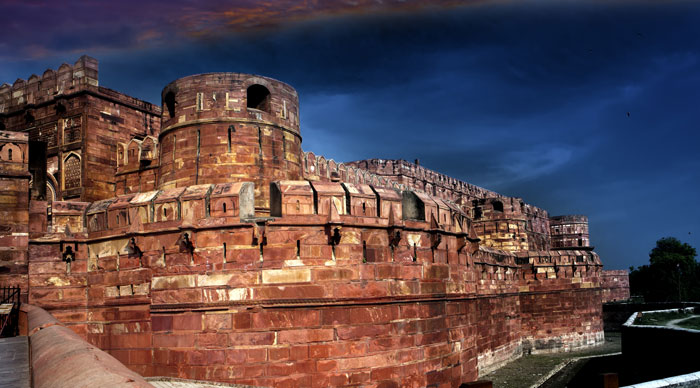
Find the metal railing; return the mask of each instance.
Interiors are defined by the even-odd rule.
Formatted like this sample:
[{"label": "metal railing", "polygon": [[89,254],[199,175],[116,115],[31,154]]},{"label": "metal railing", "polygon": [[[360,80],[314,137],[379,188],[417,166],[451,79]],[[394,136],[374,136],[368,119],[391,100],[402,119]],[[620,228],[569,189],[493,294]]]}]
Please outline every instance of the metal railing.
[{"label": "metal railing", "polygon": [[0,337],[11,337],[19,335],[19,310],[21,303],[20,294],[20,287],[0,287],[0,307],[3,307],[0,311]]}]

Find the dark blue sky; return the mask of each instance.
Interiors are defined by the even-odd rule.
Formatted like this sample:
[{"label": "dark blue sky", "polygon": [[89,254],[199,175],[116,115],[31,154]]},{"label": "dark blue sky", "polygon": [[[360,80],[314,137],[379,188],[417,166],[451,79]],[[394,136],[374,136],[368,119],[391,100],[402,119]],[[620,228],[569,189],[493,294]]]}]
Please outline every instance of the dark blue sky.
[{"label": "dark blue sky", "polygon": [[216,1],[204,6],[194,1],[180,0],[163,3],[124,1],[109,6],[82,2],[5,1],[0,7],[0,14],[11,16],[0,28],[0,82],[10,82],[74,60],[85,53],[100,59],[100,84],[158,104],[162,87],[178,77],[201,72],[226,71],[255,73],[274,77],[295,86],[300,95],[303,148],[340,162],[375,157],[419,159],[424,166],[545,208],[552,214],[588,214],[592,242],[608,269],[623,269],[648,263],[648,254],[658,238],[672,235],[700,249],[700,107],[700,3],[685,1],[646,2],[640,1],[471,1],[442,1],[427,8],[415,1],[303,2],[258,3],[254,1]]}]

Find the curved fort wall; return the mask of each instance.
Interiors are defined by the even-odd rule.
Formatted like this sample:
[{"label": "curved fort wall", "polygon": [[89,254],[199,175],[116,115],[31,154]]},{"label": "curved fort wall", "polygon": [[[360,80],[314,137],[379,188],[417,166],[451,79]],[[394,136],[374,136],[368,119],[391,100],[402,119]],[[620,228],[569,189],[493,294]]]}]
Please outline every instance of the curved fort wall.
[{"label": "curved fort wall", "polygon": [[588,217],[583,215],[567,215],[563,216],[555,216],[550,218],[551,235],[552,245],[555,248],[586,248],[590,247],[590,243],[588,223]]},{"label": "curved fort wall", "polygon": [[[47,310],[76,332],[142,375],[160,375],[270,386],[455,386],[475,378],[526,352],[565,351],[602,342],[600,257],[588,248],[552,250],[548,213],[516,199],[474,189],[475,196],[461,202],[413,187],[413,183],[301,151],[295,91],[287,85],[263,77],[230,73],[216,73],[182,78],[165,87],[162,122],[150,127],[147,114],[129,139],[119,138],[100,154],[104,163],[114,167],[114,195],[79,201],[17,201],[3,205],[13,218],[0,224],[0,237],[14,246],[3,250],[1,284],[21,284],[25,300]],[[4,178],[20,192],[28,189],[28,161],[0,163]],[[469,191],[462,181],[427,174],[423,167],[406,165],[407,171]],[[92,149],[102,142],[89,131],[104,128],[88,123],[79,146]],[[28,141],[14,132],[0,138],[0,143],[25,150]],[[114,119],[133,114],[122,111],[110,118],[109,129],[130,126]],[[261,85],[271,93],[252,93],[256,104],[248,104],[250,86]]]},{"label": "curved fort wall", "polygon": [[[534,252],[517,254],[480,247],[468,218],[431,197],[421,195],[415,200],[406,200],[395,192],[375,188],[381,195],[362,195],[373,190],[365,185],[298,181],[277,183],[274,207],[282,210],[281,217],[262,223],[248,222],[252,209],[239,211],[253,200],[250,183],[190,186],[177,197],[170,191],[131,195],[97,203],[55,203],[53,238],[30,245],[30,302],[51,311],[56,317],[139,373],[217,380],[265,386],[328,386],[369,385],[389,380],[401,386],[429,386],[440,383],[469,381],[527,350],[538,351],[568,350],[601,342],[599,259],[594,253],[569,251]],[[205,216],[217,199],[229,204],[230,213]],[[436,219],[445,210],[454,222],[437,226],[424,219]],[[69,265],[59,259],[69,246],[77,258]],[[181,209],[170,219],[157,218],[164,208]],[[401,218],[405,206],[410,206],[415,219]],[[131,215],[118,223],[113,213]],[[72,238],[65,235],[66,225],[71,225]],[[382,206],[384,210],[378,218],[374,210]]]}]

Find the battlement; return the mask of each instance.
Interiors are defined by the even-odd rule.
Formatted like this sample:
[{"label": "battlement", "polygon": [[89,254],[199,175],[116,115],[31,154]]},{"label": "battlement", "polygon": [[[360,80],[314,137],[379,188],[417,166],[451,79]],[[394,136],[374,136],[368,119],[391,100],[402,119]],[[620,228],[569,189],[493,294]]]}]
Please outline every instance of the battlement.
[{"label": "battlement", "polygon": [[303,152],[303,171],[305,179],[313,181],[340,181],[358,184],[364,184],[400,190],[407,190],[406,186],[382,176],[373,173],[368,170],[357,167],[349,163],[339,163],[332,159],[315,155],[312,151]]},{"label": "battlement", "polygon": [[[135,232],[153,229],[146,224],[165,222],[176,226],[205,224],[210,225],[221,224],[224,220],[246,222],[256,221],[253,207],[255,190],[252,181],[211,185],[200,185],[130,194],[91,203],[55,201],[52,205],[52,233],[87,233],[91,236],[103,236],[103,232],[119,235],[125,232]],[[300,224],[330,222],[329,217],[336,222],[352,220],[351,222],[387,226],[402,225],[404,221],[426,222],[432,228],[454,233],[471,234],[469,238],[478,240],[471,230],[471,219],[455,204],[422,193],[402,192],[367,185],[338,182],[281,181],[271,183],[271,216],[276,217],[295,217]]]},{"label": "battlement", "polygon": [[7,113],[23,109],[30,105],[34,105],[49,101],[61,95],[74,93],[82,89],[98,86],[98,60],[85,55],[77,60],[72,66],[64,63],[56,70],[48,69],[41,76],[31,75],[27,80],[17,79],[12,85],[4,84],[0,87],[0,114]]},{"label": "battlement", "polygon": [[458,202],[454,196],[457,195],[466,197],[465,202],[470,200],[491,197],[502,197],[497,193],[480,187],[454,178],[427,168],[423,166],[403,160],[369,159],[367,160],[349,162],[345,164],[355,166],[395,181],[400,184],[404,184],[408,188],[421,190],[432,195],[443,197]]},{"label": "battlement", "polygon": [[559,225],[568,223],[572,223],[581,224],[588,223],[588,217],[584,215],[562,215],[558,216],[554,216],[550,217],[550,221],[552,225]]},{"label": "battlement", "polygon": [[[71,241],[101,247],[89,250],[93,253],[87,267],[89,272],[103,268],[125,268],[123,264],[115,264],[119,254],[156,256],[162,253],[157,243],[168,241],[175,247],[163,247],[165,253],[175,248],[177,252],[195,254],[222,269],[255,266],[257,262],[261,268],[299,267],[329,264],[329,260],[349,260],[353,263],[404,263],[457,265],[477,280],[490,281],[498,289],[509,284],[500,281],[571,279],[598,275],[601,265],[599,257],[591,251],[524,251],[519,254],[481,246],[470,218],[455,205],[419,192],[398,192],[364,185],[330,182],[282,181],[271,184],[271,218],[259,219],[254,216],[254,186],[250,182],[197,186],[127,195],[91,203],[77,202],[53,202],[53,225],[43,241]],[[217,230],[230,230],[231,236],[216,236]],[[293,238],[281,238],[288,234],[296,235],[296,246]],[[318,247],[319,251],[309,250],[310,245]]]},{"label": "battlement", "polygon": [[[453,296],[543,292],[597,288],[602,265],[598,256],[591,251],[535,251],[515,253],[481,246],[468,216],[457,208],[437,198],[420,193],[375,189],[371,186],[331,182],[283,181],[271,184],[273,218],[257,218],[254,214],[254,187],[250,182],[196,186],[135,194],[94,202],[54,202],[52,210],[53,222],[50,232],[33,242],[42,252],[53,246],[53,255],[75,254],[62,271],[52,263],[52,280],[48,283],[35,282],[33,302],[48,308],[55,302],[41,287],[85,287],[75,280],[87,275],[96,280],[90,286],[91,303],[112,303],[150,299],[153,309],[170,309],[185,302],[197,308],[233,303],[299,303],[300,294],[319,303],[344,299],[429,298],[444,294]],[[60,303],[64,308],[79,303],[79,299],[63,298]],[[380,264],[387,266],[381,273],[374,273]],[[248,275],[236,279],[241,270]],[[230,289],[234,277],[236,289]]]}]

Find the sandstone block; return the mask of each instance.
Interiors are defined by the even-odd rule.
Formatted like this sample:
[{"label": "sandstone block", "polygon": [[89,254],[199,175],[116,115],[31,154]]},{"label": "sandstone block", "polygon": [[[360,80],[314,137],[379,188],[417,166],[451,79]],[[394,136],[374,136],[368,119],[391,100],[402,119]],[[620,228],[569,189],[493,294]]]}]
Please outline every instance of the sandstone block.
[{"label": "sandstone block", "polygon": [[280,270],[266,270],[262,271],[262,282],[265,284],[290,283],[296,283],[311,282],[311,269],[282,269]]}]

